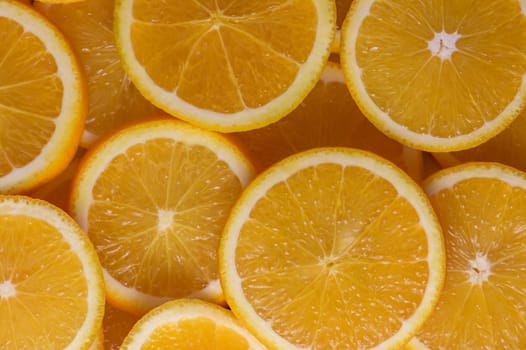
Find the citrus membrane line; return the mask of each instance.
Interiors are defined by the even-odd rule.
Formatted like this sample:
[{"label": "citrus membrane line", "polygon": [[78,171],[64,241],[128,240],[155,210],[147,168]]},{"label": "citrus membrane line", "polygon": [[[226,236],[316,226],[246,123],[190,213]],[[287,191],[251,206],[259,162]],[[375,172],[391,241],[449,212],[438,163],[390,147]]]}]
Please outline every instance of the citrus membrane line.
[{"label": "citrus membrane line", "polygon": [[199,205],[195,205],[186,209],[178,209],[175,214],[183,214],[188,213],[206,208],[213,208],[217,206],[223,206],[231,204],[229,203],[231,202],[221,201],[214,201],[216,202],[207,203]]},{"label": "citrus membrane line", "polygon": [[[233,16],[225,15],[221,15],[228,18],[239,19],[237,18],[251,20],[252,18],[256,18],[282,9],[286,7],[291,7],[289,6],[294,5],[295,2],[298,2],[298,0],[288,0],[284,1],[280,4],[263,9],[260,11],[251,12],[249,15]],[[233,0],[226,8],[222,9],[222,12],[226,12],[234,2]]]},{"label": "citrus membrane line", "polygon": [[379,22],[380,22],[384,25],[399,32],[401,32],[416,39],[419,39],[427,42],[428,40],[414,32],[408,30],[400,25],[397,25],[391,22],[388,22],[381,18],[376,17],[373,19]]},{"label": "citrus membrane line", "polygon": [[[165,23],[166,22],[156,22],[148,21],[140,19],[134,17],[132,22],[146,26],[156,27],[163,28],[170,28],[182,26],[194,25],[198,25],[209,24],[210,22],[209,18],[205,19],[198,19],[185,21]],[[211,23],[208,27],[212,27]]]},{"label": "citrus membrane line", "polygon": [[[174,94],[176,94],[180,87],[180,85],[185,79],[185,75],[187,70],[190,65],[190,62],[201,42],[212,30],[212,24],[204,28],[198,33],[194,34],[193,33],[194,41],[187,54],[182,65],[182,67],[177,80],[177,84],[171,92]],[[160,56],[160,53],[157,55]]]},{"label": "citrus membrane line", "polygon": [[[388,110],[392,108],[392,107],[405,102],[402,100],[405,100],[405,96],[404,96],[411,87],[416,80],[421,74],[422,72],[428,65],[432,60],[434,56],[430,56],[422,65],[419,69],[415,71],[413,75],[403,87],[397,95],[392,101],[390,101],[389,105],[387,108]],[[424,50],[420,50],[423,51],[428,50],[426,49]]]},{"label": "citrus membrane line", "polygon": [[290,275],[296,275],[302,271],[309,273],[313,271],[320,271],[320,262],[314,262],[310,264],[306,264],[298,265],[293,267],[289,266],[281,268],[275,267],[271,270],[266,270],[262,272],[247,273],[243,276],[242,280],[247,280],[245,281],[251,280],[257,277],[270,277],[274,276],[282,278],[285,278]]},{"label": "citrus membrane line", "polygon": [[[426,26],[430,32],[435,32],[435,30],[428,20],[426,16],[420,12],[416,13],[416,9],[412,8],[409,13],[412,20],[418,23],[422,23],[426,25]],[[398,28],[402,30],[407,34],[413,34],[413,37],[419,38],[425,41],[428,41],[424,37],[420,36],[416,36],[416,33],[410,31],[401,26],[397,26],[393,23],[384,21],[380,18],[374,18],[382,21],[382,23],[388,24],[394,26],[391,28]],[[396,8],[399,12],[403,13],[407,13],[408,9],[402,6],[402,4],[395,1],[388,2],[391,7]],[[444,3],[442,0],[441,4],[444,11]],[[442,20],[444,18],[442,10]]]},{"label": "citrus membrane line", "polygon": [[[204,10],[210,15],[212,15],[212,10],[208,7],[202,3],[198,0],[191,0],[193,3],[203,10]],[[216,9],[219,7],[217,1],[218,0],[214,0],[214,2]]]},{"label": "citrus membrane line", "polygon": [[[341,255],[347,255],[355,246],[361,242],[363,238],[370,234],[370,230],[376,226],[377,226],[381,219],[388,215],[390,210],[397,202],[401,197],[395,197],[388,205],[383,208],[381,213],[378,214],[373,220],[369,222],[361,228],[360,232],[358,232],[353,240],[342,250]],[[414,224],[419,226],[419,223]]]},{"label": "citrus membrane line", "polygon": [[[11,45],[8,50],[4,55],[0,61],[0,68],[4,65],[5,61],[9,58],[11,58],[11,54],[13,51],[18,45],[22,38],[24,34],[24,31],[17,36],[17,37],[11,44]],[[20,24],[22,23],[17,23]],[[1,10],[1,6],[0,8]]]},{"label": "citrus membrane line", "polygon": [[[345,177],[344,176],[344,171],[341,171],[340,173],[337,191],[338,195],[334,203],[332,211],[332,220],[333,224],[332,227],[333,233],[332,238],[332,242],[337,242],[337,237],[338,231],[337,229],[338,215],[340,212],[344,212],[345,208],[345,204],[342,200],[342,196],[344,184]],[[335,256],[336,252],[336,244],[333,243],[331,246],[330,256]]]},{"label": "citrus membrane line", "polygon": [[94,204],[102,204],[106,206],[107,205],[115,204],[120,207],[124,207],[129,209],[135,212],[138,212],[153,216],[157,216],[157,213],[154,212],[149,210],[142,207],[131,205],[130,203],[126,203],[121,201],[119,201],[112,199],[95,199],[91,202]]},{"label": "citrus membrane line", "polygon": [[19,87],[30,84],[35,83],[36,83],[47,80],[50,78],[57,77],[56,73],[52,73],[54,74],[44,75],[42,76],[34,79],[22,80],[14,83],[6,84],[0,84],[0,90],[10,89],[15,87]]},{"label": "citrus membrane line", "polygon": [[[302,245],[297,241],[293,240],[280,230],[273,230],[258,219],[256,218],[251,218],[246,221],[248,222],[256,222],[259,224],[258,227],[259,230],[266,231],[268,235],[274,236],[283,240],[295,247],[299,249],[306,254],[310,255],[314,259],[320,258],[309,251]],[[305,225],[310,227],[312,225]]]},{"label": "citrus membrane line", "polygon": [[5,104],[0,103],[0,110],[2,109],[15,113],[19,114],[20,117],[24,117],[31,118],[48,121],[52,122],[56,124],[55,120],[56,116],[48,116],[41,114],[24,110],[22,110],[16,107],[4,105]]},{"label": "citrus membrane line", "polygon": [[313,226],[309,223],[313,222],[312,218],[307,214],[300,201],[297,195],[292,189],[290,186],[289,182],[286,180],[282,182],[285,186],[286,189],[294,203],[296,208],[300,213],[303,219],[303,222],[308,224],[303,225],[309,232],[312,236],[316,237],[316,233]]},{"label": "citrus membrane line", "polygon": [[267,42],[263,40],[258,38],[251,33],[236,26],[229,24],[225,23],[225,24],[220,25],[237,32],[252,40],[256,44],[261,47],[266,49],[269,52],[287,61],[287,62],[295,64],[296,66],[300,66],[301,62],[298,61],[282,52],[277,51],[272,45]]},{"label": "citrus membrane line", "polygon": [[200,181],[204,179],[208,174],[207,173],[211,170],[217,165],[220,164],[221,160],[217,159],[212,162],[209,163],[206,167],[207,168],[202,169],[197,177],[193,179],[192,183],[188,186],[187,186],[182,194],[178,199],[177,203],[173,206],[174,210],[178,211],[178,209],[184,202],[188,197],[189,196],[193,195],[192,191],[195,186],[200,185]]},{"label": "citrus membrane line", "polygon": [[[466,82],[462,77],[462,75],[460,71],[459,73],[458,67],[453,63],[451,63],[451,65],[452,69],[457,77],[460,84],[469,97],[470,101],[471,101],[471,105],[475,107],[480,117],[484,115],[481,109],[474,96],[473,92],[468,86]],[[489,122],[486,120],[484,120],[484,123],[486,124]],[[497,119],[499,118],[494,118]]]},{"label": "citrus membrane line", "polygon": [[[511,17],[510,17],[503,22],[495,25],[488,29],[476,32],[470,33],[462,34],[462,38],[469,38],[493,33],[496,30],[512,22],[518,18],[525,15],[526,14],[521,14],[519,13],[515,15]],[[458,29],[457,27],[457,32],[459,31],[460,27],[460,25]]]}]

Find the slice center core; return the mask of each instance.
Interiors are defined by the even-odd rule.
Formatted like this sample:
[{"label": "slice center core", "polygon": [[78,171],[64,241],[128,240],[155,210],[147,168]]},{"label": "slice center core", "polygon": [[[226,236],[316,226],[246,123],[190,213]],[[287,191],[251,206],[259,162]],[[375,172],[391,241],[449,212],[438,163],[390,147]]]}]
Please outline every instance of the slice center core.
[{"label": "slice center core", "polygon": [[454,33],[447,33],[444,31],[439,32],[435,34],[434,38],[428,42],[428,48],[431,52],[433,56],[438,56],[441,60],[446,60],[450,59],[453,52],[457,51],[456,42],[462,36],[456,32]]},{"label": "slice center core", "polygon": [[175,212],[173,210],[159,209],[158,212],[158,231],[161,232],[168,230],[172,225]]},{"label": "slice center core", "polygon": [[0,283],[0,299],[7,299],[16,295],[16,291],[15,286],[10,280],[3,281],[5,282]]},{"label": "slice center core", "polygon": [[480,285],[484,282],[488,280],[489,275],[491,275],[491,264],[486,256],[481,255],[477,255],[474,259],[470,260],[471,269],[468,270],[469,280],[472,284],[476,285]]}]

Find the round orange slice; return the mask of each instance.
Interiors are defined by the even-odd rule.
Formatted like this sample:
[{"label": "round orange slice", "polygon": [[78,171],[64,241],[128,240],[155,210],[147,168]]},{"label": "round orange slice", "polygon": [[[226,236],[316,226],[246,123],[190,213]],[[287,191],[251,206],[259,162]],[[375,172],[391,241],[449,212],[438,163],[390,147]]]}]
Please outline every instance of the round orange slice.
[{"label": "round orange slice", "polygon": [[423,161],[422,152],[401,144],[389,138],[381,132],[363,115],[350,95],[345,83],[343,73],[339,65],[333,62],[328,62],[320,79],[314,88],[299,106],[285,117],[276,122],[265,127],[234,134],[244,146],[256,166],[260,169],[264,169],[284,158],[298,152],[317,147],[334,146],[339,146],[359,148],[373,152],[393,162],[399,166],[418,181],[422,178]]},{"label": "round orange slice", "polygon": [[181,299],[168,302],[151,311],[138,321],[127,336],[122,345],[121,350],[131,350],[178,349],[185,349],[200,350],[217,349],[262,350],[266,349],[243,326],[230,311],[214,304],[194,299]]},{"label": "round orange slice", "polygon": [[154,115],[159,114],[158,110],[140,94],[124,71],[117,51],[113,29],[114,0],[84,0],[78,2],[63,4],[56,3],[35,2],[35,8],[53,22],[64,34],[77,54],[86,74],[88,90],[88,111],[80,144],[87,149],[100,138],[133,121]]},{"label": "round orange slice", "polygon": [[430,177],[424,185],[443,229],[447,256],[447,268],[445,285],[435,310],[418,333],[418,341],[412,342],[420,348],[439,349],[521,349],[526,343],[526,320],[524,316],[526,308],[526,235],[524,227],[526,222],[526,174],[513,168],[496,163],[468,163],[440,171]]},{"label": "round orange slice", "polygon": [[445,255],[440,226],[423,191],[410,177],[391,163],[371,153],[347,148],[318,148],[288,157],[261,174],[247,187],[234,207],[225,227],[219,250],[220,277],[227,302],[234,313],[259,340],[270,349],[366,349],[370,348],[395,349],[406,343],[429,316],[438,299],[445,273]]},{"label": "round orange slice", "polygon": [[70,212],[94,243],[104,270],[108,301],[122,310],[140,315],[170,299],[185,297],[195,297],[221,303],[223,299],[218,273],[217,250],[222,229],[232,206],[244,187],[253,177],[252,165],[232,142],[216,133],[200,129],[171,118],[144,122],[124,128],[90,150],[84,158],[73,181]]},{"label": "round orange slice", "polygon": [[205,1],[179,1],[160,2],[153,5],[149,0],[116,0],[115,32],[117,44],[125,70],[142,94],[156,105],[174,116],[205,128],[221,131],[238,131],[257,128],[278,120],[300,103],[317,81],[328,58],[335,29],[335,6],[332,1],[320,0]]},{"label": "round orange slice", "polygon": [[0,1],[0,29],[2,43],[0,47],[0,193],[19,193],[27,191],[51,179],[64,169],[75,154],[83,127],[87,104],[85,80],[73,52],[61,33],[48,21],[29,6],[10,0]]},{"label": "round orange slice", "polygon": [[95,251],[91,243],[75,222],[61,210],[44,201],[22,196],[5,196],[0,196],[0,340],[2,349],[11,350],[40,348],[53,349],[88,349],[94,342],[102,327],[105,297],[102,271]]},{"label": "round orange slice", "polygon": [[524,0],[459,1],[455,0],[433,1],[355,0],[343,26],[341,60],[350,91],[364,113],[379,129],[400,142],[421,150],[439,152],[458,151],[479,145],[502,131],[516,118],[526,102],[526,13]]}]

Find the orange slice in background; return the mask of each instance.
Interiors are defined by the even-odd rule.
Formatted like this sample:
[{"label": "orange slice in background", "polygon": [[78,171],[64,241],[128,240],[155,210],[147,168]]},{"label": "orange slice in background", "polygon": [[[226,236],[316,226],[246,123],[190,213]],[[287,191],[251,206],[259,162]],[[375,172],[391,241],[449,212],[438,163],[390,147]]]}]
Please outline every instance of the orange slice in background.
[{"label": "orange slice in background", "polygon": [[214,349],[219,350],[261,350],[265,349],[243,326],[230,311],[214,304],[194,299],[182,299],[168,302],[153,310],[143,317],[133,328],[122,344],[121,350],[132,350],[136,349],[147,350],[161,349],[202,350]]},{"label": "orange slice in background", "polygon": [[135,324],[140,318],[139,316],[133,315],[113,307],[110,303],[106,303],[103,325],[104,335],[103,339],[104,344],[103,349],[110,350],[119,350],[123,341]]},{"label": "orange slice in background", "polygon": [[50,180],[64,169],[75,154],[83,127],[86,110],[86,88],[83,76],[71,48],[57,29],[30,7],[15,1],[0,1],[0,31],[2,35],[0,50],[0,193],[19,193],[27,191]]},{"label": "orange slice in background", "polygon": [[317,148],[288,157],[261,174],[247,187],[234,207],[225,227],[219,250],[220,277],[227,302],[234,313],[259,340],[270,349],[336,349],[397,348],[406,343],[429,316],[438,299],[445,273],[445,256],[440,226],[424,193],[406,174],[389,162],[368,152],[344,148]]},{"label": "orange slice in background", "polygon": [[378,128],[397,140],[414,148],[436,152],[458,151],[479,145],[502,131],[516,118],[525,104],[526,86],[524,79],[526,72],[526,14],[524,2],[518,0],[464,1],[451,0],[439,1],[355,0],[342,30],[342,44],[341,61],[351,93],[364,113]]},{"label": "orange slice in background", "polygon": [[174,116],[205,128],[221,131],[241,131],[264,126],[284,116],[300,103],[317,81],[327,60],[335,28],[335,6],[332,1],[318,0],[276,0],[203,2],[178,0],[153,3],[147,0],[118,0],[116,4],[115,33],[119,51],[125,69],[139,90],[156,105]]},{"label": "orange slice in background", "polygon": [[526,343],[526,321],[524,316],[526,311],[526,210],[526,174],[513,168],[495,163],[468,163],[437,172],[426,181],[425,188],[444,231],[447,259],[446,282],[436,309],[418,333],[419,342],[429,349],[521,349]]},{"label": "orange slice in background", "polygon": [[79,148],[75,156],[65,170],[55,177],[49,182],[41,186],[29,193],[29,196],[44,200],[66,211],[68,210],[69,197],[71,188],[71,184],[80,164],[80,162],[85,152],[84,148]]},{"label": "orange slice in background", "polygon": [[480,161],[499,162],[514,167],[526,172],[526,112],[523,111],[514,121],[510,126],[493,138],[477,147],[462,151],[446,153],[433,153],[433,157],[444,167],[448,167],[471,161]]},{"label": "orange slice in background", "polygon": [[140,94],[122,68],[119,56],[117,52],[113,30],[113,18],[114,0],[85,0],[69,4],[51,4],[35,1],[35,8],[53,22],[66,36],[78,56],[86,74],[88,89],[88,112],[81,141],[82,147],[89,147],[102,136],[106,135],[119,128],[124,124],[144,117],[159,114],[158,110]]},{"label": "orange slice in background", "polygon": [[222,229],[232,206],[244,187],[253,177],[252,165],[231,141],[218,134],[200,129],[171,118],[139,123],[121,130],[90,150],[84,158],[73,182],[70,213],[81,225],[95,245],[104,269],[108,301],[120,309],[139,315],[170,299],[185,297],[196,297],[220,303],[223,299],[218,273],[217,250]]},{"label": "orange slice in background", "polygon": [[343,24],[345,18],[350,8],[352,0],[335,0],[337,17],[336,22],[336,31],[334,39],[331,46],[331,52],[339,54],[340,50],[341,38],[341,28]]},{"label": "orange slice in background", "polygon": [[62,211],[44,201],[22,196],[5,196],[0,196],[0,330],[0,342],[2,349],[11,350],[40,348],[44,349],[88,349],[95,340],[101,328],[104,309],[104,288],[102,271],[95,250],[85,235],[74,221]]},{"label": "orange slice in background", "polygon": [[258,167],[264,169],[284,158],[300,151],[323,146],[337,146],[354,147],[371,151],[392,161],[406,171],[416,180],[420,180],[422,176],[422,152],[414,150],[389,138],[373,126],[358,108],[349,93],[341,70],[338,64],[329,62],[316,86],[299,106],[287,116],[277,122],[263,128],[235,134]]}]

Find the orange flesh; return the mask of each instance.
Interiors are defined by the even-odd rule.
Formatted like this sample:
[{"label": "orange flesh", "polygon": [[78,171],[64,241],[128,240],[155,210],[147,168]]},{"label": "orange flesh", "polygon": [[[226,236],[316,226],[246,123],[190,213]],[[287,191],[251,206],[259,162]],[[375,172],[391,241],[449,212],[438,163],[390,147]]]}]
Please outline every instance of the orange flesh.
[{"label": "orange flesh", "polygon": [[398,330],[402,322],[412,314],[420,303],[429,275],[427,260],[427,241],[414,208],[385,180],[362,168],[324,164],[301,170],[282,183],[276,184],[257,202],[250,215],[250,219],[243,225],[236,252],[236,267],[242,281],[243,292],[259,316],[270,323],[276,332],[295,345],[320,349],[329,347],[345,348],[350,344],[357,348],[368,348],[380,343]]},{"label": "orange flesh", "polygon": [[[370,9],[370,16],[364,19],[356,45],[357,59],[368,94],[379,108],[390,115],[393,120],[415,132],[441,137],[455,136],[472,132],[499,115],[517,94],[526,70],[525,50],[526,44],[526,17],[521,13],[519,1],[491,1],[484,4],[476,1],[455,1],[444,1],[443,7],[433,2],[414,2],[376,1]],[[444,60],[431,54],[428,44],[436,34],[443,31],[448,34],[458,33],[460,37],[456,43],[456,50],[449,59]],[[441,41],[441,51],[447,45]]]},{"label": "orange flesh", "polygon": [[225,162],[218,159],[215,153],[202,146],[190,146],[167,139],[156,139],[130,147],[124,154],[117,155],[101,175],[93,189],[94,202],[89,209],[89,235],[97,249],[102,264],[111,275],[126,286],[155,296],[181,297],[206,287],[210,281],[217,279],[217,249],[220,233],[231,207],[241,190],[241,184]]},{"label": "orange flesh", "polygon": [[114,0],[88,0],[69,4],[46,4],[39,2],[35,2],[35,8],[52,21],[66,36],[84,68],[87,80],[89,106],[85,124],[85,129],[97,137],[107,134],[127,122],[159,113],[137,90],[123,70],[115,43],[113,29],[113,16]]},{"label": "orange flesh", "polygon": [[107,303],[106,302],[103,324],[104,338],[104,349],[109,350],[118,350],[126,336],[140,317],[129,314],[114,307]]},{"label": "orange flesh", "polygon": [[432,349],[444,348],[485,349],[521,348],[526,342],[524,314],[526,310],[526,235],[524,234],[526,190],[495,179],[485,179],[479,178],[461,182],[430,197],[444,229],[447,257],[447,274],[445,286],[436,309],[417,337]]},{"label": "orange flesh", "polygon": [[141,348],[144,350],[167,349],[171,348],[181,350],[210,349],[239,350],[250,349],[250,345],[246,339],[238,333],[230,328],[220,325],[206,317],[201,316],[181,320],[176,323],[167,323],[155,329]]},{"label": "orange flesh", "polygon": [[[157,85],[176,94],[182,99],[198,107],[224,113],[231,113],[264,105],[286,91],[296,77],[300,66],[309,57],[316,33],[317,14],[313,4],[302,0],[282,1],[271,0],[254,2],[233,1],[198,2],[182,0],[172,1],[169,6],[158,2],[139,0],[134,2],[133,13],[134,19],[131,29],[132,45],[138,60]],[[268,76],[271,71],[280,72],[274,76]],[[283,40],[285,32],[288,40]]]},{"label": "orange flesh", "polygon": [[61,80],[56,76],[57,70],[55,60],[47,51],[41,40],[29,32],[25,32],[21,25],[9,19],[0,16],[0,28],[2,28],[2,43],[0,47],[0,176],[4,176],[12,171],[29,163],[41,152],[43,146],[47,144],[55,129],[54,120],[61,112],[61,103],[63,95],[63,86]]},{"label": "orange flesh", "polygon": [[63,348],[71,342],[84,321],[88,306],[86,300],[87,283],[83,277],[82,266],[77,256],[73,253],[56,228],[41,220],[21,215],[0,215],[0,285],[8,281],[14,285],[16,291],[14,296],[0,299],[0,343],[7,349],[34,348],[35,344],[43,348]]},{"label": "orange flesh", "polygon": [[416,165],[410,164],[404,157],[404,146],[381,133],[361,112],[350,95],[343,79],[343,74],[335,64],[331,68],[338,71],[330,73],[339,75],[326,81],[322,78],[301,104],[284,118],[265,127],[235,134],[252,154],[255,163],[264,169],[289,155],[305,150],[317,147],[334,146],[354,147],[371,151],[395,163],[416,178],[421,174],[420,164]]}]

